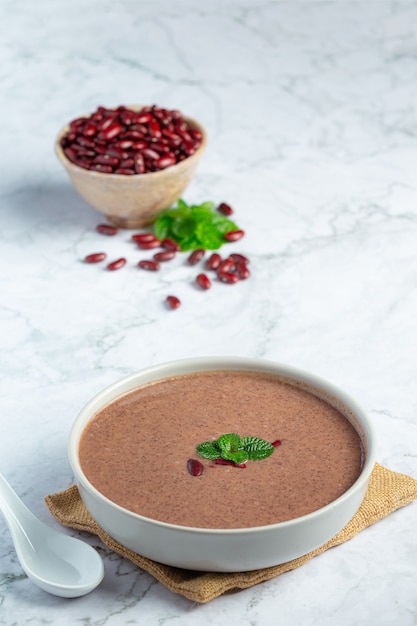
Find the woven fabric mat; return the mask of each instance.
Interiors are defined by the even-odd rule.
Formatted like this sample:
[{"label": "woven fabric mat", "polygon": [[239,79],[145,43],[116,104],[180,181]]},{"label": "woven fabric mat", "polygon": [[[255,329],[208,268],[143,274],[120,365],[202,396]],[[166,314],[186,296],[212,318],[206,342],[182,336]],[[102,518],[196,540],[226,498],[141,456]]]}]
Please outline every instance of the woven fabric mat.
[{"label": "woven fabric mat", "polygon": [[417,499],[417,480],[407,475],[398,473],[376,464],[374,468],[366,495],[358,511],[346,526],[326,544],[304,556],[283,564],[255,571],[235,573],[217,573],[190,571],[161,564],[146,558],[128,549],[110,537],[95,521],[88,512],[81,499],[76,484],[63,491],[46,496],[45,501],[52,515],[63,525],[96,534],[108,548],[130,560],[139,567],[149,573],[174,593],[180,594],[194,602],[205,603],[227,592],[247,588],[275,577],[300,566],[321,553],[350,539],[367,527],[390,514],[397,509]]}]

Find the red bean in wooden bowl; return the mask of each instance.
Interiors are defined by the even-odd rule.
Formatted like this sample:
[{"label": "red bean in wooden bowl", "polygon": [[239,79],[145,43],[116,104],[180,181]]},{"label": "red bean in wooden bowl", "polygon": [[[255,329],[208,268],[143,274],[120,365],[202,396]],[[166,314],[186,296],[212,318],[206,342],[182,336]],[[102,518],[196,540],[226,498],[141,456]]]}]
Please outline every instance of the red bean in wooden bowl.
[{"label": "red bean in wooden bowl", "polygon": [[200,158],[206,146],[207,139],[205,129],[194,119],[184,116],[180,111],[167,109],[158,106],[122,105],[115,108],[99,107],[92,113],[76,117],[59,132],[55,145],[56,152],[78,193],[91,205],[106,216],[108,222],[122,228],[136,228],[144,226],[152,222],[160,210],[167,208],[181,196],[193,177]]}]

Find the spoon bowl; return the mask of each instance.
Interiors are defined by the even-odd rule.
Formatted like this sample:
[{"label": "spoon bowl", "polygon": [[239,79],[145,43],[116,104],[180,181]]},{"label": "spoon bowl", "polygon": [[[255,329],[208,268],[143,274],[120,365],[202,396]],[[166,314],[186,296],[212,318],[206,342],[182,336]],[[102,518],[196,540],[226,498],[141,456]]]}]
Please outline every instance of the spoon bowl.
[{"label": "spoon bowl", "polygon": [[44,591],[57,596],[70,598],[85,595],[97,587],[103,579],[104,573],[103,561],[94,548],[80,540],[62,533],[48,526],[34,516],[16,494],[4,477],[0,473],[0,509],[9,528],[20,564],[29,578]]}]

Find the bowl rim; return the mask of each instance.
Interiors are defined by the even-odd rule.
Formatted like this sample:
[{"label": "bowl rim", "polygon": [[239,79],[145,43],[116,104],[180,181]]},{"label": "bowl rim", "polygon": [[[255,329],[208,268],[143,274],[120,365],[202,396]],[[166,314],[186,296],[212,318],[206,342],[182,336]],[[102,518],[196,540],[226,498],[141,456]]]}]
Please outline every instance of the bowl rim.
[{"label": "bowl rim", "polygon": [[[357,491],[361,491],[368,483],[376,462],[376,445],[377,439],[374,425],[364,410],[352,396],[328,380],[309,371],[281,362],[255,357],[220,356],[218,357],[198,357],[172,360],[143,368],[119,379],[95,394],[79,413],[72,424],[68,444],[68,456],[76,481],[101,501],[134,520],[142,523],[188,533],[208,535],[252,535],[305,524],[309,520],[313,520],[324,515],[341,504]],[[152,375],[177,366],[185,371],[152,378],[152,381],[188,373],[210,370],[220,370],[225,369],[272,372],[287,378],[303,382],[312,387],[316,387],[337,400],[353,413],[360,423],[366,438],[366,453],[360,474],[353,484],[340,496],[326,505],[307,514],[286,521],[260,526],[232,528],[212,528],[178,525],[147,517],[124,508],[103,495],[86,477],[81,467],[78,456],[78,445],[81,433],[88,422],[98,410],[127,391],[132,390],[135,386],[128,387],[118,393],[114,393],[135,381],[142,375]],[[363,436],[359,434],[363,443]]]},{"label": "bowl rim", "polygon": [[[158,171],[139,174],[128,175],[111,173],[106,173],[87,169],[81,167],[69,160],[65,154],[60,142],[62,137],[69,131],[71,121],[64,125],[58,132],[56,136],[54,146],[56,154],[65,167],[76,172],[81,172],[98,179],[111,176],[113,180],[117,179],[127,181],[138,180],[139,177],[150,179],[150,177],[156,178],[164,175],[165,172],[186,168],[186,165],[200,157],[207,145],[207,132],[203,125],[192,117],[182,114],[182,118],[193,127],[194,127],[202,133],[202,140],[200,145],[194,153],[185,159],[163,169]],[[149,105],[137,105],[122,105],[129,109],[140,111],[144,107]],[[92,115],[94,111],[88,113],[80,114],[76,119]],[[114,110],[119,107],[106,107]]]}]

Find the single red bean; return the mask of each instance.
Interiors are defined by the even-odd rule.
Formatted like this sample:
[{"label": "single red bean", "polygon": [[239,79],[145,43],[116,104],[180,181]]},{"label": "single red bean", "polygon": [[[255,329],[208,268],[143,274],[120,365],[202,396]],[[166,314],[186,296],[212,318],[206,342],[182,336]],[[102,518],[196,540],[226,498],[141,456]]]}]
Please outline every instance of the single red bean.
[{"label": "single red bean", "polygon": [[244,463],[235,463],[234,461],[226,459],[220,457],[213,460],[216,465],[226,465],[238,468],[246,468],[246,464]]},{"label": "single red bean", "polygon": [[206,262],[206,268],[210,270],[216,270],[219,266],[222,260],[220,254],[216,253],[212,253],[211,255]]},{"label": "single red bean", "polygon": [[203,273],[197,274],[196,281],[199,287],[205,290],[209,289],[211,286],[211,282],[207,275]]},{"label": "single red bean", "polygon": [[101,155],[97,155],[95,158],[94,162],[99,164],[106,165],[107,165],[113,168],[118,166],[119,164],[119,159],[115,157],[109,156],[108,154],[105,154]]},{"label": "single red bean", "polygon": [[145,148],[142,152],[142,156],[149,159],[154,160],[160,159],[159,158],[159,153],[156,151],[150,148]]},{"label": "single red bean", "polygon": [[142,154],[137,154],[135,157],[135,165],[134,163],[136,174],[141,174],[145,172],[145,163],[144,158]]},{"label": "single red bean", "polygon": [[96,135],[98,131],[96,125],[91,122],[87,122],[87,123],[82,131],[84,136],[88,137],[92,137]]},{"label": "single red bean", "polygon": [[109,224],[101,223],[103,224],[98,224],[96,227],[97,232],[109,236],[113,236],[117,234],[119,229],[115,226]]},{"label": "single red bean", "polygon": [[145,242],[154,241],[156,238],[154,234],[149,232],[145,232],[147,233],[141,233],[133,234],[131,238],[137,243],[141,243]]},{"label": "single red bean", "polygon": [[224,238],[228,241],[236,241],[241,239],[244,235],[245,234],[243,230],[237,229],[239,230],[235,230],[231,231],[225,233]]},{"label": "single red bean", "polygon": [[161,242],[158,238],[154,238],[153,240],[138,242],[138,247],[145,250],[157,248],[161,246]]},{"label": "single red bean", "polygon": [[87,255],[84,259],[85,263],[91,263],[89,264],[101,262],[107,258],[107,254],[103,252],[98,252],[100,253],[94,253]]},{"label": "single red bean", "polygon": [[204,467],[202,463],[198,460],[194,459],[189,459],[187,463],[187,468],[189,473],[193,476],[199,476],[203,473],[204,469]]},{"label": "single red bean", "polygon": [[167,306],[171,309],[178,309],[181,304],[180,300],[175,296],[171,295],[168,295],[166,299]]},{"label": "single red bean", "polygon": [[135,117],[135,123],[142,124],[147,124],[151,122],[153,118],[151,113],[147,112],[139,112]]},{"label": "single red bean", "polygon": [[229,257],[234,259],[237,263],[242,263],[246,265],[250,263],[250,260],[245,256],[241,254],[235,253],[233,253],[229,255]]},{"label": "single red bean", "polygon": [[113,173],[113,168],[109,165],[105,165],[98,163],[96,163],[91,165],[90,170],[108,174],[109,173]]},{"label": "single red bean", "polygon": [[235,266],[235,261],[231,258],[230,257],[225,259],[220,262],[217,268],[217,272],[219,273],[226,272],[230,272]]},{"label": "single red bean", "polygon": [[229,216],[233,214],[234,212],[232,208],[229,204],[223,202],[219,204],[219,205],[217,208],[218,211],[224,215]]},{"label": "single red bean", "polygon": [[240,280],[244,280],[249,278],[250,276],[250,271],[246,264],[238,262],[235,266],[235,271]]},{"label": "single red bean", "polygon": [[132,144],[132,150],[139,151],[140,151],[147,147],[147,145],[148,145],[146,141],[138,140],[139,141],[134,141]]},{"label": "single red bean", "polygon": [[153,137],[157,138],[161,137],[162,134],[159,122],[156,120],[151,120],[153,121],[149,122],[148,129],[149,134]]},{"label": "single red bean", "polygon": [[120,134],[123,130],[122,126],[117,122],[113,123],[111,123],[107,128],[102,131],[105,138],[108,141],[114,138]]},{"label": "single red bean", "polygon": [[150,271],[157,271],[161,268],[158,262],[154,260],[143,260],[139,261],[138,266],[142,269]]},{"label": "single red bean", "polygon": [[238,282],[239,278],[235,273],[228,271],[230,272],[218,272],[217,276],[218,276],[219,280],[225,283],[232,284]]},{"label": "single red bean", "polygon": [[107,269],[111,271],[117,270],[122,268],[126,263],[127,262],[125,258],[120,258],[112,262],[107,265]]},{"label": "single red bean", "polygon": [[278,447],[282,444],[281,440],[278,439],[274,441],[270,444],[274,447]]},{"label": "single red bean", "polygon": [[164,238],[161,243],[161,247],[162,247],[167,250],[179,251],[180,250],[180,246],[177,242],[170,238]]},{"label": "single red bean", "polygon": [[125,175],[134,175],[136,174],[135,170],[134,170],[130,168],[123,168],[121,167],[114,170],[114,174]]},{"label": "single red bean", "polygon": [[130,169],[134,168],[134,166],[135,162],[133,158],[125,158],[125,159],[120,161],[119,167],[122,168],[126,168]]},{"label": "single red bean", "polygon": [[165,262],[171,260],[176,257],[176,252],[173,250],[164,250],[153,255],[153,259],[159,262]]},{"label": "single red bean", "polygon": [[205,254],[205,250],[203,249],[195,249],[189,256],[187,260],[190,265],[194,265],[198,263],[204,256]]},{"label": "single red bean", "polygon": [[176,164],[176,159],[175,155],[171,154],[166,154],[158,159],[155,163],[155,167],[158,169],[164,169],[175,164]]},{"label": "single red bean", "polygon": [[127,139],[123,139],[116,142],[115,143],[115,147],[122,150],[128,150],[133,147],[133,142],[131,139],[125,140]]}]

